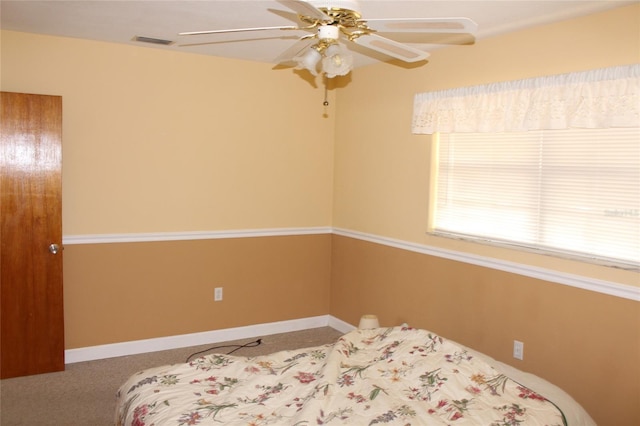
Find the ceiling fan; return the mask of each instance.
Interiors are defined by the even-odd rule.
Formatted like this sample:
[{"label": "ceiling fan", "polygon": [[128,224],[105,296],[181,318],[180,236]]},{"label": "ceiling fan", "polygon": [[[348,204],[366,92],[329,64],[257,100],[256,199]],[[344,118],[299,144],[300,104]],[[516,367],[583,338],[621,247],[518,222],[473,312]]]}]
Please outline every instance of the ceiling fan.
[{"label": "ceiling fan", "polygon": [[400,35],[423,35],[429,33],[473,35],[477,29],[477,24],[469,18],[417,18],[363,19],[356,0],[275,0],[296,13],[300,24],[296,26],[279,26],[183,32],[179,36],[185,36],[268,30],[297,30],[311,33],[303,36],[290,48],[275,59],[277,63],[295,63],[297,68],[309,70],[314,76],[322,74],[330,78],[347,74],[353,69],[353,56],[343,41],[349,43],[353,43],[409,63],[425,60],[429,56],[428,52],[378,34],[385,33]]}]

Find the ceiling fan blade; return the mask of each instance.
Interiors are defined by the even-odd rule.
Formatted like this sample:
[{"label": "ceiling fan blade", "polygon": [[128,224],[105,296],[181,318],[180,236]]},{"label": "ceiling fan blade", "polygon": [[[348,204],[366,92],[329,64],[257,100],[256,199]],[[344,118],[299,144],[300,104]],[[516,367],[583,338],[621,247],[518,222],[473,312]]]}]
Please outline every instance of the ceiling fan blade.
[{"label": "ceiling fan blade", "polygon": [[298,41],[279,55],[274,61],[276,64],[280,64],[292,61],[296,57],[302,52],[308,49],[312,44],[316,42],[315,37],[304,37]]},{"label": "ceiling fan blade", "polygon": [[276,30],[295,30],[300,28],[296,26],[275,26],[271,27],[262,27],[246,28],[234,29],[212,30],[201,31],[183,32],[177,34],[183,36],[195,35],[218,34],[222,33],[245,32],[253,31]]},{"label": "ceiling fan blade", "polygon": [[395,41],[373,34],[367,34],[352,40],[357,44],[385,54],[387,55],[406,62],[415,62],[426,59],[429,55],[429,53]]},{"label": "ceiling fan blade", "polygon": [[440,33],[465,33],[474,34],[477,30],[477,25],[473,20],[466,18],[402,18],[398,19],[374,19],[360,20],[366,22],[367,26],[372,29],[379,32],[417,32]]},{"label": "ceiling fan blade", "polygon": [[447,33],[437,32],[439,33],[425,32],[418,33],[414,32],[397,32],[395,33],[377,33],[393,40],[397,42],[410,44],[437,45],[470,45],[475,43],[475,37],[473,34],[463,33]]},{"label": "ceiling fan blade", "polygon": [[326,20],[330,20],[330,17],[323,12],[312,5],[311,4],[301,0],[276,0],[277,2],[294,11],[300,15],[310,17],[322,21]]}]

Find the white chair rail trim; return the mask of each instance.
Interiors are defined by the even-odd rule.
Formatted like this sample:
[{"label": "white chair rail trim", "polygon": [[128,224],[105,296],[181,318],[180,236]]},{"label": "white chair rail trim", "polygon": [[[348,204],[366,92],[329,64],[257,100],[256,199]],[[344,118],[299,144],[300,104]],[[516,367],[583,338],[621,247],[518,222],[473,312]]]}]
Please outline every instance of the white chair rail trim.
[{"label": "white chair rail trim", "polygon": [[640,287],[636,287],[547,269],[463,252],[449,250],[345,229],[326,227],[311,227],[307,228],[290,228],[194,232],[123,234],[74,235],[63,237],[63,244],[91,244],[164,241],[237,238],[258,237],[333,234],[416,252],[494,269],[605,294],[632,300],[640,301]]},{"label": "white chair rail trim", "polygon": [[633,300],[640,301],[640,287],[636,287],[577,275],[570,274],[528,265],[456,251],[429,246],[351,231],[338,229],[334,229],[332,233],[336,234],[411,251],[462,262],[530,277],[542,280],[570,286]]},{"label": "white chair rail trim", "polygon": [[326,234],[331,233],[332,228],[328,227],[312,227],[308,228],[283,228],[210,231],[173,232],[151,233],[111,234],[99,234],[63,236],[63,245],[112,243],[147,242],[216,239],[245,238],[254,237],[277,236],[287,236],[321,234]]}]

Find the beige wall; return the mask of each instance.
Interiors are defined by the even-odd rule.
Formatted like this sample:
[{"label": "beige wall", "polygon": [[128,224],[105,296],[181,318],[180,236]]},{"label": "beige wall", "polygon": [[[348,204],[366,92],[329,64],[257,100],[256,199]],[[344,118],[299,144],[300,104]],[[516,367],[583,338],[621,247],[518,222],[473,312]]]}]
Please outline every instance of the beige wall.
[{"label": "beige wall", "polygon": [[[332,248],[331,315],[355,324],[362,313],[377,313],[385,326],[404,322],[434,331],[489,354],[502,361],[541,376],[569,391],[602,426],[640,424],[640,363],[640,306],[638,302],[390,247],[334,236]],[[433,52],[429,64],[416,68],[382,64],[354,71],[350,84],[339,91],[336,127],[335,177],[333,227],[489,257],[640,287],[640,274],[633,272],[426,236],[430,180],[431,138],[411,134],[411,115],[415,93],[640,62],[640,5],[633,6],[483,40],[472,46],[458,46]],[[525,361],[512,359],[513,339],[525,342]]]},{"label": "beige wall", "polygon": [[[333,138],[334,123],[333,110],[322,106],[324,93],[288,70],[271,71],[271,65],[91,41],[3,31],[1,90],[61,95],[63,99],[63,232],[65,237],[104,234],[174,233],[330,226],[332,210]],[[247,238],[143,243],[67,244],[64,251],[65,333],[67,349],[316,316],[328,314],[330,235],[293,237]],[[214,287],[224,287],[225,301],[215,303],[213,298]],[[329,92],[332,106],[336,96]]]},{"label": "beige wall", "polygon": [[[329,311],[329,294],[331,235],[319,235],[220,239],[207,240],[75,245],[66,245],[64,253],[65,329],[67,349],[216,330],[324,315]],[[214,287],[223,287],[223,301],[214,302]]]},{"label": "beige wall", "polygon": [[2,37],[2,90],[59,95],[63,96],[63,234],[69,235],[327,226],[331,224],[333,140],[333,111],[322,106],[323,92],[287,70],[271,71],[272,65],[165,51],[156,49],[4,31]]},{"label": "beige wall", "polygon": [[[345,237],[334,236],[332,244],[331,315],[356,325],[362,313],[377,313],[382,326],[390,326],[404,323],[429,330],[480,351],[522,370],[532,372],[561,387],[581,403],[600,426],[640,425],[640,411],[637,406],[640,396],[640,310],[638,302],[517,275]],[[513,340],[524,341],[524,361],[519,361],[512,358]]]},{"label": "beige wall", "polygon": [[640,287],[640,278],[636,273],[523,253],[514,250],[498,249],[426,235],[430,179],[431,143],[429,135],[411,135],[413,98],[416,93],[599,68],[640,62],[640,7],[635,5],[591,16],[530,29],[479,41],[474,46],[456,46],[432,52],[429,63],[420,67],[403,67],[398,65],[380,64],[356,70],[349,84],[338,92],[338,110],[336,125],[335,180],[333,226],[423,244],[479,254]]}]

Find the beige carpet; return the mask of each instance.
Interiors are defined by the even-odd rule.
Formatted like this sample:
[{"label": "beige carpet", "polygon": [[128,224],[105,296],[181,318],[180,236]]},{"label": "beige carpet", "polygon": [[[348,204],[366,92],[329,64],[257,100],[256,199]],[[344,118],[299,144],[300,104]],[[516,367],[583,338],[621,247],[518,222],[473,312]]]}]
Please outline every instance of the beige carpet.
[{"label": "beige carpet", "polygon": [[[71,364],[66,366],[66,371],[4,380],[0,381],[0,425],[5,426],[25,425],[36,426],[46,425],[57,426],[108,426],[114,424],[115,404],[115,395],[120,385],[131,375],[143,369],[164,365],[185,362],[190,355],[214,346],[250,343],[258,338],[193,347]],[[232,354],[238,356],[252,356],[331,343],[343,334],[329,327],[313,329],[261,337],[262,342],[259,346],[242,348]],[[222,348],[208,353],[228,353],[235,348]]]}]

